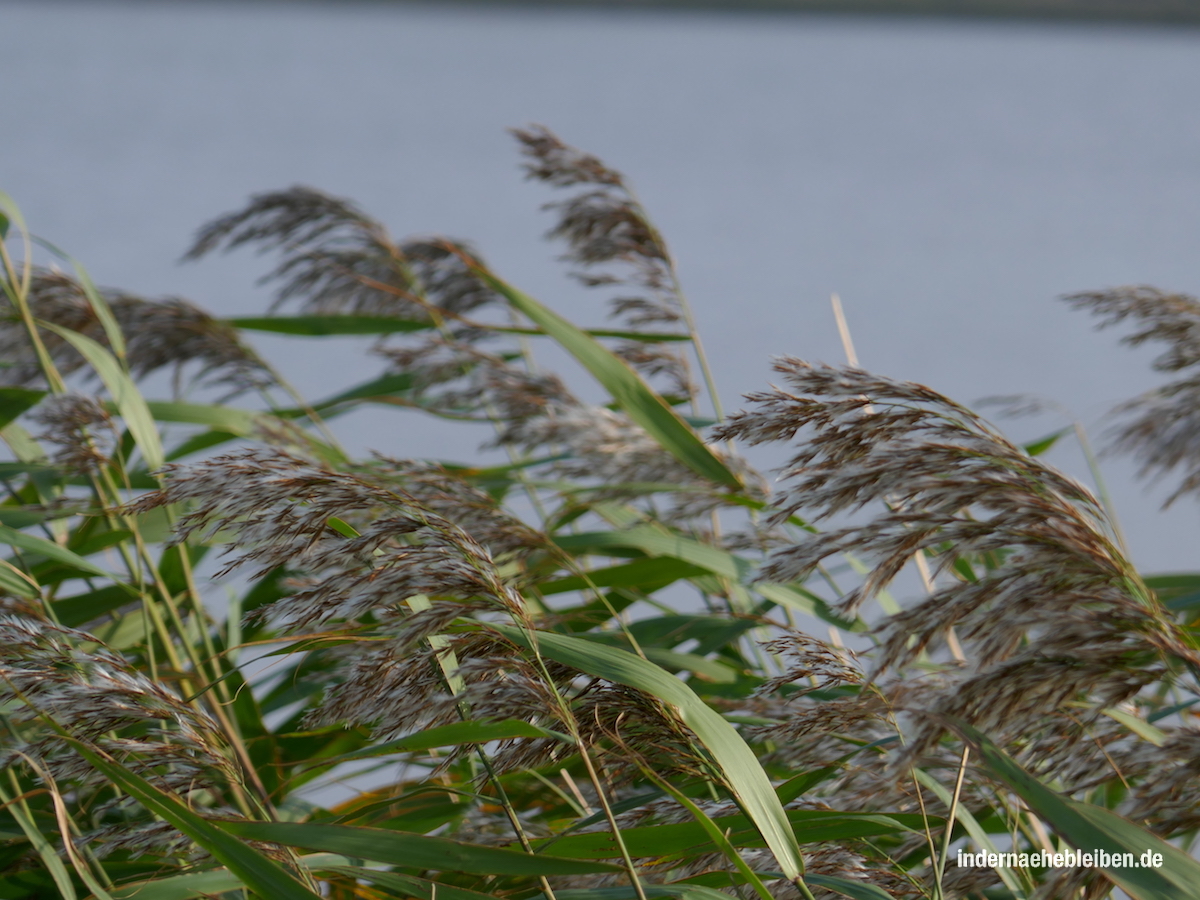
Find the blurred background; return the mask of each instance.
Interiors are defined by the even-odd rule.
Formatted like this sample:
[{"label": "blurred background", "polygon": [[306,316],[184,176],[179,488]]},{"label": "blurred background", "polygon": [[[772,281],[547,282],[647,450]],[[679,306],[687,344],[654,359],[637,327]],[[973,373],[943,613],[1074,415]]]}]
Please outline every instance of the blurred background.
[{"label": "blurred background", "polygon": [[[151,296],[181,295],[224,316],[266,311],[271,291],[255,284],[271,263],[250,253],[177,263],[200,224],[242,205],[252,193],[303,183],[353,199],[398,235],[441,234],[471,240],[498,273],[581,324],[602,325],[605,304],[564,277],[555,246],[545,243],[547,189],[524,182],[508,127],[540,122],[627,174],[670,243],[705,337],[727,409],[768,383],[771,354],[844,362],[829,295],[839,292],[863,367],[924,383],[966,403],[996,394],[1035,394],[1063,410],[1001,424],[1016,440],[1031,441],[1080,418],[1100,445],[1109,408],[1161,382],[1149,368],[1153,349],[1131,351],[1056,298],[1068,292],[1140,283],[1200,294],[1200,4],[1186,0],[920,3],[765,0],[751,4],[478,4],[379,2],[81,2],[0,0],[0,186],[21,206],[32,230],[82,261],[97,283]],[[1103,466],[1137,562],[1150,573],[1199,567],[1200,510],[1188,499],[1161,513],[1168,487],[1138,483],[1128,461],[1113,458]],[[367,339],[252,338],[308,397],[319,398],[381,373]],[[351,450],[468,460],[485,435],[378,407],[338,424]],[[1048,458],[1088,481],[1078,445],[1063,439]]]}]

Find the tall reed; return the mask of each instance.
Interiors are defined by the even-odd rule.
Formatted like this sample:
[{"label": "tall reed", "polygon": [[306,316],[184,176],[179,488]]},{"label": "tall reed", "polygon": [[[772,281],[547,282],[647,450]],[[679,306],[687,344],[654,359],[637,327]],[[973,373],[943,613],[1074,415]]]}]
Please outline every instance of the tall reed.
[{"label": "tall reed", "polygon": [[[624,175],[538,126],[514,131],[529,177],[558,194],[547,206],[573,275],[609,298],[610,322],[583,328],[506,282],[465,240],[398,239],[356,205],[305,186],[266,193],[200,229],[188,259],[246,246],[271,255],[272,314],[221,321],[181,298],[148,299],[97,287],[70,260],[38,260],[16,205],[0,195],[4,301],[0,321],[0,433],[11,453],[1,465],[0,674],[0,897],[186,898],[191,897],[620,900],[627,898],[1014,898],[1195,898],[1200,868],[1188,855],[1200,825],[1196,728],[1200,575],[1142,576],[1125,555],[1102,503],[969,409],[925,386],[784,357],[775,364],[782,383],[727,419],[669,248]],[[1113,321],[1137,320],[1132,342],[1165,341],[1158,367],[1179,379],[1125,408],[1116,446],[1139,455],[1148,474],[1183,470],[1179,495],[1194,492],[1198,301],[1139,287],[1067,298]],[[489,424],[504,465],[346,455],[336,437],[338,416],[360,408]],[[251,343],[254,331],[311,339],[370,334],[380,374],[317,399],[299,397]],[[1048,866],[1043,855],[1072,850],[1161,854],[1160,867]],[[609,399],[600,403],[535,357],[548,342],[571,354]],[[775,491],[737,447],[772,442],[791,447]],[[918,558],[929,565],[928,594],[894,600],[889,593]],[[996,866],[959,866],[960,853],[999,854]],[[142,390],[167,372],[171,395],[149,400]]]}]

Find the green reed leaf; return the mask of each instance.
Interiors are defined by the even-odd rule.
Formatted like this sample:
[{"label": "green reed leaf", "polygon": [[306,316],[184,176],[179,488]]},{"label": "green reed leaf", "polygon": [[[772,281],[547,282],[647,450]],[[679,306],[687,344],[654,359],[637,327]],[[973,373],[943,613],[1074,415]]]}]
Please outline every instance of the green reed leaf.
[{"label": "green reed leaf", "polygon": [[[242,889],[246,886],[241,878],[226,868],[215,868],[127,884],[109,890],[113,900],[191,900],[195,898],[210,897]],[[337,863],[346,861],[344,857],[330,854],[316,854],[299,860],[302,865],[311,871],[337,870]]]},{"label": "green reed leaf", "polygon": [[82,594],[58,599],[51,604],[56,618],[62,624],[68,627],[78,627],[137,601],[137,596],[131,594],[129,587],[122,585],[111,585]]},{"label": "green reed leaf", "polygon": [[798,844],[785,812],[757,758],[733,726],[712,709],[683,682],[653,663],[625,651],[573,637],[540,631],[531,633],[514,626],[496,625],[497,630],[516,643],[532,649],[535,641],[537,651],[546,657],[592,675],[642,690],[674,708],[684,723],[692,730],[713,759],[739,804],[754,824],[789,879],[801,877],[804,867]]},{"label": "green reed leaf", "polygon": [[689,671],[707,681],[720,684],[732,684],[738,680],[738,671],[732,667],[693,653],[681,652],[650,646],[643,646],[643,652],[647,659],[665,669],[672,671],[680,670]]},{"label": "green reed leaf", "polygon": [[811,874],[806,876],[806,882],[812,885],[822,887],[853,900],[893,900],[893,896],[876,885],[833,876]]},{"label": "green reed leaf", "polygon": [[630,563],[586,571],[586,576],[571,576],[544,582],[538,585],[538,592],[544,596],[571,591],[581,591],[596,587],[633,587],[644,588],[652,585],[656,589],[677,580],[705,574],[710,570],[678,559],[659,557],[638,560]]},{"label": "green reed leaf", "polygon": [[135,441],[140,448],[147,465],[152,471],[164,465],[164,453],[159,435],[147,403],[130,377],[110,352],[97,342],[86,336],[44,321],[39,321],[39,326],[55,333],[72,345],[88,362],[103,381]]},{"label": "green reed leaf", "polygon": [[68,256],[67,259],[72,263],[79,284],[90,304],[108,339],[114,355],[124,364],[126,359],[126,345],[123,333],[110,306],[96,287],[86,270],[77,262]]},{"label": "green reed leaf", "polygon": [[[786,819],[798,843],[840,841],[898,833],[916,833],[924,826],[924,820],[917,814],[860,814],[818,810],[786,810]],[[632,856],[639,857],[674,857],[694,855],[707,852],[711,842],[709,833],[700,822],[660,824],[624,829],[620,832]],[[534,842],[536,847],[544,847],[557,855],[585,859],[614,859],[621,855],[612,832],[605,831],[576,834]],[[763,837],[745,815],[717,817],[711,820],[734,846],[754,848],[766,845]]]},{"label": "green reed leaf", "polygon": [[220,824],[228,834],[252,840],[270,841],[295,847],[339,853],[352,857],[409,867],[487,875],[567,875],[619,871],[615,866],[554,856],[532,855],[510,849],[468,844],[449,839],[376,828],[316,823],[269,823],[238,821],[227,821]]},{"label": "green reed leaf", "polygon": [[[421,898],[421,900],[495,900],[495,895],[481,893],[464,888],[432,881],[401,873],[383,871],[356,866],[329,866],[320,868],[320,872],[329,872],[368,882],[394,892],[397,896]],[[555,896],[561,896],[557,891]]]},{"label": "green reed leaf", "polygon": [[[385,375],[353,387],[313,404],[313,408],[318,411],[324,411],[340,405],[356,401],[369,401],[379,398],[387,397],[410,390],[415,382],[411,373],[398,373]],[[291,416],[293,412],[299,411],[288,410],[280,414]]]},{"label": "green reed leaf", "polygon": [[1027,772],[977,729],[962,720],[949,719],[950,727],[968,743],[993,775],[1015,792],[1061,836],[1081,851],[1103,850],[1112,853],[1132,853],[1136,862],[1144,851],[1162,854],[1162,868],[1103,867],[1105,875],[1135,900],[1194,900],[1200,880],[1200,864],[1182,851],[1145,829],[1107,809],[1063,797]]},{"label": "green reed leaf", "polygon": [[191,900],[195,898],[217,895],[246,887],[242,879],[225,867],[172,876],[154,880],[138,882],[112,889],[110,893],[114,900]]},{"label": "green reed leaf", "polygon": [[192,811],[177,799],[161,790],[140,776],[94,751],[78,741],[72,741],[79,753],[112,782],[141,803],[151,812],[174,826],[201,846],[239,878],[251,890],[266,900],[312,900],[319,897],[276,862]]},{"label": "green reed leaf", "polygon": [[1048,452],[1062,437],[1074,431],[1073,427],[1067,427],[1054,432],[1047,436],[1033,442],[1023,445],[1023,448],[1028,455],[1036,457]]},{"label": "green reed leaf", "polygon": [[[175,401],[147,401],[147,406],[154,419],[164,422],[174,422],[209,426],[210,430],[194,436],[170,452],[168,459],[174,459],[195,451],[220,444],[237,437],[257,437],[273,423],[278,426],[281,418],[292,418],[290,409],[281,415],[243,409],[222,405],[198,404]],[[340,451],[308,435],[308,445],[322,458],[328,461],[338,461],[344,459]]]},{"label": "green reed leaf", "polygon": [[584,331],[555,312],[487,272],[476,268],[477,275],[572,354],[606,389],[621,408],[666,450],[695,472],[715,483],[740,490],[742,483],[664,399],[650,388],[627,363]]},{"label": "green reed leaf", "polygon": [[0,427],[3,427],[36,405],[45,396],[47,392],[13,387],[0,388]]},{"label": "green reed leaf", "polygon": [[19,570],[10,562],[0,559],[0,590],[28,599],[35,599],[39,597],[39,588],[36,581]]},{"label": "green reed leaf", "polygon": [[198,404],[175,401],[147,401],[147,407],[155,419],[159,421],[205,425],[239,435],[249,435],[254,433],[259,424],[270,417],[262,413],[223,405]]},{"label": "green reed leaf", "polygon": [[[77,896],[72,879],[57,849],[42,833],[24,799],[11,798],[7,792],[0,786],[0,798],[8,815],[14,819],[30,844],[40,857],[51,880],[58,889],[61,900],[76,900]],[[12,784],[16,787],[15,778]]]},{"label": "green reed leaf", "polygon": [[347,315],[305,315],[299,316],[240,317],[225,320],[226,324],[242,329],[298,336],[369,335],[410,332],[432,329],[432,321],[413,320],[391,317]]},{"label": "green reed leaf", "polygon": [[39,555],[77,570],[83,574],[111,578],[108,572],[75,553],[51,541],[15,529],[6,525],[0,525],[0,542]]},{"label": "green reed leaf", "polygon": [[795,586],[754,581],[755,564],[740,556],[653,525],[639,525],[625,530],[564,535],[554,539],[564,551],[576,554],[592,551],[610,551],[614,549],[636,550],[652,557],[668,557],[699,567],[715,575],[729,579],[736,584],[749,586],[763,597],[781,605],[786,605],[845,629],[859,631],[865,628],[864,622],[845,620],[833,613],[819,597]]},{"label": "green reed leaf", "polygon": [[[679,342],[692,340],[691,335],[685,332],[648,332],[622,329],[588,328],[583,330],[585,334],[594,337],[603,337],[645,342]],[[488,325],[488,329],[501,333],[518,334],[536,336],[548,334],[544,329],[513,326]]]}]

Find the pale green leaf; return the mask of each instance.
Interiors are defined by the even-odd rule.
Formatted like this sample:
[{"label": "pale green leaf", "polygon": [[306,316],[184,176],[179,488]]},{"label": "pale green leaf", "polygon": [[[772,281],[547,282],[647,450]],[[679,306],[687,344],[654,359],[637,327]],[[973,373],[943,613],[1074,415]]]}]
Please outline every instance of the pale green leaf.
[{"label": "pale green leaf", "polygon": [[86,336],[44,321],[39,321],[38,325],[57,334],[73,346],[88,362],[103,381],[134,439],[140,448],[146,464],[152,471],[161,467],[165,461],[161,440],[148,405],[132,380],[109,351],[97,342]]},{"label": "pale green leaf", "polygon": [[74,568],[85,574],[109,578],[109,573],[77,554],[49,540],[17,530],[6,525],[0,525],[0,542],[33,553],[39,554],[54,561]]},{"label": "pale green leaf", "polygon": [[577,638],[540,631],[531,633],[515,626],[495,626],[508,638],[545,656],[589,674],[645,691],[676,710],[681,719],[695,734],[713,759],[740,805],[759,831],[788,878],[797,878],[803,873],[803,860],[788,818],[756,756],[730,723],[709,707],[685,683],[656,665],[630,653]]},{"label": "pale green leaf", "polygon": [[475,269],[477,275],[572,354],[605,388],[621,408],[668,452],[694,471],[714,483],[741,490],[741,482],[664,399],[650,388],[627,363],[583,330],[535,300],[480,269]]},{"label": "pale green leaf", "polygon": [[1104,714],[1124,725],[1136,734],[1152,744],[1161,747],[1165,743],[1167,736],[1165,732],[1141,718],[1119,709],[1113,708],[1103,709]]},{"label": "pale green leaf", "polygon": [[72,741],[81,755],[112,782],[141,803],[152,813],[173,825],[207,851],[239,878],[249,888],[265,900],[315,900],[318,896],[273,860],[195,813],[177,799],[120,765],[100,755],[81,743]]}]

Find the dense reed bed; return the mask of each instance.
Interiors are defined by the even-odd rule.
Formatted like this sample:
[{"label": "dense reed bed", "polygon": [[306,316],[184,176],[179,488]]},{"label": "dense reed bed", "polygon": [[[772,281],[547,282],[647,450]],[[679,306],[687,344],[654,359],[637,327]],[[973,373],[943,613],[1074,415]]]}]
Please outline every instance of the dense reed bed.
[{"label": "dense reed bed", "polygon": [[[1189,856],[1200,825],[1200,732],[1193,726],[1199,668],[1200,574],[1145,577],[1131,564],[1104,503],[1039,458],[1048,442],[1022,448],[973,411],[930,388],[851,368],[777,359],[777,384],[726,416],[666,243],[620,173],[538,127],[515,132],[528,176],[557,190],[550,233],[577,278],[610,300],[607,322],[583,328],[508,283],[466,242],[449,239],[398,240],[356,205],[303,186],[260,195],[199,231],[190,259],[248,245],[269,257],[278,299],[269,316],[221,321],[181,298],[150,299],[97,287],[67,259],[40,259],[15,204],[0,195],[4,300],[0,331],[0,434],[8,448],[0,524],[0,898],[159,900],[190,897],[637,900],[976,898],[1200,897],[1200,866]],[[1115,446],[1139,457],[1148,474],[1181,476],[1177,497],[1200,489],[1200,301],[1146,287],[1068,297],[1109,324],[1133,323],[1129,342],[1160,341],[1159,368],[1175,380],[1122,408]],[[338,416],[362,408],[488,424],[503,465],[347,455],[337,441]],[[322,398],[301,398],[252,346],[254,331],[321,339],[373,334],[379,377]],[[537,360],[547,342],[568,352],[606,395],[602,403]],[[786,444],[788,461],[778,473],[757,473],[738,446]],[[914,571],[925,592],[893,599],[888,587]]]}]

